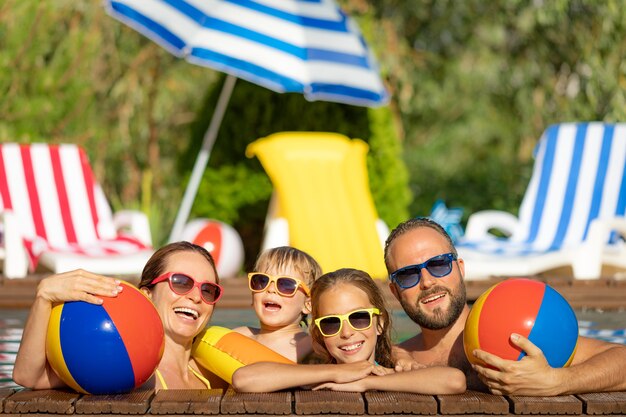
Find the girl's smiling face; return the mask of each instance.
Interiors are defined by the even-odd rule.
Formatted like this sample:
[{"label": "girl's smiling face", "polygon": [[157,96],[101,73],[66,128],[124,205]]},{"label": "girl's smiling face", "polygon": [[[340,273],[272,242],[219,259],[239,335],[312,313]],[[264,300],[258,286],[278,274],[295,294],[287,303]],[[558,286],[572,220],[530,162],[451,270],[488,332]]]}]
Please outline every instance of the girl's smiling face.
[{"label": "girl's smiling face", "polygon": [[[377,338],[379,334],[379,316],[373,315],[372,324],[367,330],[354,330],[347,322],[343,322],[340,332],[336,336],[323,337],[324,345],[332,357],[336,359],[337,363],[351,363],[365,360],[374,363]],[[357,286],[341,283],[334,286],[319,296],[318,310],[319,317],[349,313],[356,310],[369,308],[373,307],[367,294]]]},{"label": "girl's smiling face", "polygon": [[[162,319],[166,335],[172,339],[182,343],[190,343],[197,334],[205,328],[212,314],[214,306],[202,301],[199,287],[194,287],[189,293],[180,295],[171,290],[168,281],[155,284],[151,289],[144,288],[156,307]],[[170,254],[165,263],[165,272],[178,272],[191,277],[198,282],[211,282],[216,283],[216,276],[212,267],[202,255],[189,251],[181,251]]]},{"label": "girl's smiling face", "polygon": [[[299,325],[301,318],[301,314],[308,314],[310,310],[308,305],[310,300],[300,285],[294,295],[290,296],[284,296],[278,293],[276,289],[275,282],[271,282],[265,290],[260,292],[252,293],[253,305],[257,316],[261,324],[261,328],[268,330],[274,330],[291,325]],[[273,269],[257,272],[263,272],[276,277],[291,277],[306,282],[299,272],[293,268],[287,267],[279,270]]]}]

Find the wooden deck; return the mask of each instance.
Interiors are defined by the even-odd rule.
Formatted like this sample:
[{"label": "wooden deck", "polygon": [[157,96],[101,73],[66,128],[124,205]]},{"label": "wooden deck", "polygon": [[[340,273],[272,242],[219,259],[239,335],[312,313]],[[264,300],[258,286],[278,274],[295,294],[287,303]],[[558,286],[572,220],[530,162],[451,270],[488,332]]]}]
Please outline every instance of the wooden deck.
[{"label": "wooden deck", "polygon": [[[232,390],[181,390],[141,391],[117,395],[84,395],[69,391],[49,390],[34,391],[5,388],[0,390],[0,417],[76,415],[106,417],[125,415],[159,415],[180,416],[184,415],[247,416],[323,415],[332,416],[359,415],[380,415],[395,416],[406,415],[469,416],[523,415],[578,416],[599,415],[626,416],[626,392],[581,394],[554,397],[496,396],[470,391],[463,394],[434,396],[395,392],[348,393],[328,391],[303,391],[297,390],[257,394],[237,393]],[[564,295],[575,308],[626,309],[626,279],[606,278],[595,281],[576,281],[566,278],[548,278],[534,277],[548,283]],[[31,276],[21,280],[0,279],[0,308],[27,308],[32,303],[37,285],[42,276]],[[225,294],[218,308],[247,308],[250,304],[250,295],[245,278],[223,280]],[[467,282],[468,298],[473,300],[489,287],[502,279]],[[401,308],[390,293],[385,282],[380,282],[392,308]]]},{"label": "wooden deck", "polygon": [[[574,308],[586,308],[608,310],[626,310],[626,278],[621,275],[613,275],[613,276],[597,280],[583,281],[561,276],[544,277],[538,276],[532,278],[541,280],[552,286],[566,298]],[[45,275],[33,275],[23,279],[6,279],[0,276],[0,308],[13,309],[29,308],[34,298],[37,285]],[[222,279],[222,284],[224,288],[224,297],[219,301],[218,308],[246,308],[250,306],[250,292],[245,278]],[[491,278],[486,280],[474,281],[467,281],[467,294],[470,301],[474,300],[487,289],[504,278]],[[399,309],[400,305],[392,296],[385,281],[380,281],[381,288],[386,296],[390,306],[394,309]]]},{"label": "wooden deck", "polygon": [[325,414],[329,416],[358,415],[443,415],[447,416],[540,415],[562,416],[583,415],[603,415],[626,416],[626,392],[581,394],[554,397],[498,396],[469,391],[463,394],[434,396],[395,392],[383,392],[373,391],[362,393],[323,391],[285,391],[274,393],[236,393],[230,388],[224,393],[221,389],[205,390],[185,390],[137,391],[128,394],[112,395],[83,395],[68,391],[46,390],[39,391],[0,389],[0,417],[67,415],[113,416],[126,415],[236,415],[240,416],[263,415],[273,416],[290,415],[316,415]]}]

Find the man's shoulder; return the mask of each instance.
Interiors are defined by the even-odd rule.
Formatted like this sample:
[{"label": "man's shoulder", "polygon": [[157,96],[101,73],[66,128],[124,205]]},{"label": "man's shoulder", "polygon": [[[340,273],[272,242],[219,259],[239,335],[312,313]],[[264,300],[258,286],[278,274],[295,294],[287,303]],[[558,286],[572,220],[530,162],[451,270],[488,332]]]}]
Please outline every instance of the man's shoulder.
[{"label": "man's shoulder", "polygon": [[423,341],[422,334],[417,334],[417,335],[402,342],[393,347],[399,349],[409,352],[414,352],[423,350]]}]

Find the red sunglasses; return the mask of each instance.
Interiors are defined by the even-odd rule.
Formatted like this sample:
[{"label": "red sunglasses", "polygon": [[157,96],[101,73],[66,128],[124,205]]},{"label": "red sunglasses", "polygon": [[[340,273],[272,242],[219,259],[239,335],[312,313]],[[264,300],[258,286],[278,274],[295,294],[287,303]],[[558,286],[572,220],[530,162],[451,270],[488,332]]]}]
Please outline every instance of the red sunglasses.
[{"label": "red sunglasses", "polygon": [[150,285],[159,283],[167,280],[172,291],[179,295],[185,295],[192,291],[194,287],[198,287],[200,291],[201,297],[204,302],[211,305],[215,304],[221,297],[223,293],[223,288],[218,284],[210,282],[198,282],[194,279],[186,274],[175,272],[169,272],[159,276],[150,282]]}]

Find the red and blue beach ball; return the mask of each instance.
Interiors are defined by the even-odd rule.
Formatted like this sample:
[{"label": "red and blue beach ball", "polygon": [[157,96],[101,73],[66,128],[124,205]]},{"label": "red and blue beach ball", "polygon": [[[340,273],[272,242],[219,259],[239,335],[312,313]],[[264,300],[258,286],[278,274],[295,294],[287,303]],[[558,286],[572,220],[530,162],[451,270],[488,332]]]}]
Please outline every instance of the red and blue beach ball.
[{"label": "red and blue beach ball", "polygon": [[53,308],[49,323],[46,344],[46,352],[49,363],[60,378],[69,386],[79,392],[91,394],[112,394],[128,392],[140,386],[150,378],[159,364],[164,348],[164,331],[162,322],[156,309],[146,295],[132,285],[122,282],[123,290],[117,297],[103,297],[103,305],[97,305],[79,301],[61,303]]},{"label": "red and blue beach ball", "polygon": [[244,262],[244,248],[242,240],[235,228],[223,222],[213,219],[202,219],[195,219],[185,225],[182,232],[182,240],[188,241],[203,247],[211,254],[215,262],[218,275],[221,278],[229,278],[237,276],[239,274]]},{"label": "red and blue beach ball", "polygon": [[566,300],[554,289],[542,282],[526,279],[509,279],[493,286],[478,298],[471,310],[465,326],[464,335],[464,348],[468,360],[473,363],[481,362],[472,355],[473,349],[480,349],[508,360],[519,360],[526,356],[524,352],[510,342],[510,335],[514,332],[525,337],[541,349],[551,367],[564,367],[570,364],[576,348],[578,337],[578,323],[574,311]]}]

